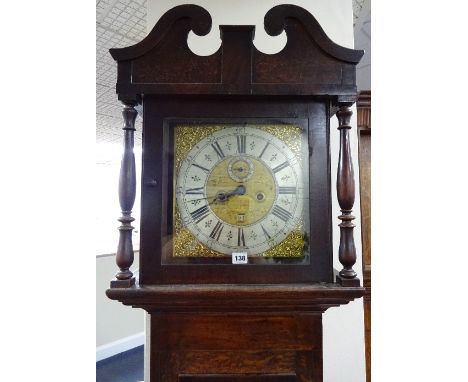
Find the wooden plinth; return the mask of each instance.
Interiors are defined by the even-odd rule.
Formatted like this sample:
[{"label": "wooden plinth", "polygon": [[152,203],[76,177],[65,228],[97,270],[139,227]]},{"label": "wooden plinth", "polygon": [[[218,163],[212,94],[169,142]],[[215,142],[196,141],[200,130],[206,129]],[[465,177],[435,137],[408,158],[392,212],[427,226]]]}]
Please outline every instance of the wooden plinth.
[{"label": "wooden plinth", "polygon": [[340,285],[344,287],[359,287],[360,285],[360,279],[356,278],[350,279],[344,278],[338,275],[336,277],[336,282]]},{"label": "wooden plinth", "polygon": [[130,279],[123,280],[119,280],[117,279],[111,280],[110,284],[111,288],[128,288],[134,285],[135,285],[135,277],[131,277]]},{"label": "wooden plinth", "polygon": [[322,382],[322,314],[327,308],[344,304],[363,295],[365,289],[358,287],[345,288],[336,284],[317,284],[313,285],[184,285],[119,288],[108,289],[107,294],[111,299],[119,300],[125,304],[145,309],[151,315],[150,350],[150,382],[235,382],[239,381],[252,382],[318,382]]}]

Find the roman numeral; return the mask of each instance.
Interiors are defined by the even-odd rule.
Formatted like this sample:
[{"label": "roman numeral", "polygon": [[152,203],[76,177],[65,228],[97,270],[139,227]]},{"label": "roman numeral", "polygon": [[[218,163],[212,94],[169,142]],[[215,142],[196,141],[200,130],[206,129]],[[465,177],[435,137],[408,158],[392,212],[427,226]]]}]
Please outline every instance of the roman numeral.
[{"label": "roman numeral", "polygon": [[209,170],[206,168],[202,166],[195,163],[192,163],[192,165],[199,168],[207,173],[209,173]]},{"label": "roman numeral", "polygon": [[246,152],[246,135],[237,135],[237,149],[238,153],[242,154]]},{"label": "roman numeral", "polygon": [[264,234],[267,238],[269,241],[271,238],[271,237],[263,226],[263,225],[260,224],[263,232]]},{"label": "roman numeral", "polygon": [[225,156],[218,142],[216,141],[211,145],[214,150],[219,158],[219,159],[223,159]]},{"label": "roman numeral", "polygon": [[279,187],[279,194],[296,194],[296,187],[291,187],[287,186],[289,187]]},{"label": "roman numeral", "polygon": [[241,246],[245,247],[245,239],[244,235],[243,228],[239,227],[238,230],[238,244],[239,248]]},{"label": "roman numeral", "polygon": [[271,170],[275,173],[276,173],[289,166],[289,164],[286,160],[286,162],[284,162],[273,169]]},{"label": "roman numeral", "polygon": [[189,188],[185,190],[185,194],[190,195],[195,195],[197,194],[202,195],[204,194],[203,190],[204,188],[203,186],[201,187]]},{"label": "roman numeral", "polygon": [[197,224],[200,222],[209,215],[210,211],[208,207],[208,205],[205,205],[192,212],[191,213],[192,218]]},{"label": "roman numeral", "polygon": [[267,142],[265,146],[259,156],[260,160],[261,159],[266,150],[269,145],[269,142]]},{"label": "roman numeral", "polygon": [[277,205],[275,205],[272,211],[273,215],[274,215],[285,222],[292,217],[291,213],[281,207]]},{"label": "roman numeral", "polygon": [[209,237],[218,241],[224,226],[220,221],[218,221],[210,234]]}]

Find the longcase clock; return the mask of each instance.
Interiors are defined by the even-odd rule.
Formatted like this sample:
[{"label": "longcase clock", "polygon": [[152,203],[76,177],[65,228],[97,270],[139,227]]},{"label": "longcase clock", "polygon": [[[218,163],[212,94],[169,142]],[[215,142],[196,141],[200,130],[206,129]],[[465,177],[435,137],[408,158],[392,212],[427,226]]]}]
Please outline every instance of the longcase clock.
[{"label": "longcase clock", "polygon": [[[211,27],[211,18],[207,11],[196,5],[183,5],[168,11],[144,40],[134,46],[110,51],[118,66],[117,94],[123,105],[125,140],[119,190],[122,213],[117,259],[119,270],[106,295],[150,314],[149,355],[150,382],[174,381],[322,381],[322,313],[330,307],[344,304],[364,294],[353,268],[356,258],[353,236],[354,179],[349,139],[351,106],[356,100],[355,68],[364,52],[338,46],[329,39],[313,16],[303,9],[292,5],[275,6],[266,14],[264,23],[267,33],[274,36],[286,30],[287,44],[281,52],[271,55],[260,52],[253,45],[255,26],[221,25],[220,30],[222,42],[218,51],[210,56],[197,56],[187,47],[188,32],[206,36]],[[141,182],[140,273],[137,281],[130,270],[133,260],[131,211],[133,207],[137,177],[134,163],[133,140],[136,105],[142,105],[143,133],[143,172],[137,179]],[[334,271],[333,263],[331,197],[330,120],[335,114],[339,120],[340,148],[337,184],[337,195],[341,210],[339,258],[342,270]]]}]

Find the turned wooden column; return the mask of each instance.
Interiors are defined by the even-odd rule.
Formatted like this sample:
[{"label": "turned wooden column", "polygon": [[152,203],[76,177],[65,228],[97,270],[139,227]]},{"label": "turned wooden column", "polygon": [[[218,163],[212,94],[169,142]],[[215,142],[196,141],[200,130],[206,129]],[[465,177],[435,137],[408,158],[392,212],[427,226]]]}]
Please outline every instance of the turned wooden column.
[{"label": "turned wooden column", "polygon": [[352,115],[351,104],[346,104],[341,106],[337,112],[337,117],[339,122],[340,140],[340,147],[337,178],[337,194],[338,200],[342,214],[338,218],[342,221],[339,225],[340,229],[339,261],[344,266],[337,277],[337,282],[344,286],[360,286],[360,281],[352,267],[356,261],[356,250],[354,241],[353,232],[355,225],[352,221],[356,218],[351,214],[355,199],[355,190],[354,171],[353,167],[350,143],[349,132],[351,128],[350,121]]},{"label": "turned wooden column", "polygon": [[133,264],[134,257],[132,239],[132,232],[134,227],[130,224],[135,220],[131,215],[136,193],[136,176],[134,150],[134,141],[135,121],[137,114],[134,103],[124,103],[124,107],[122,113],[124,121],[124,149],[121,164],[119,183],[119,199],[122,216],[118,219],[122,225],[118,228],[120,234],[116,257],[116,263],[120,270],[115,276],[117,278],[111,281],[111,287],[127,287],[132,286],[135,282],[135,278],[129,268]]}]

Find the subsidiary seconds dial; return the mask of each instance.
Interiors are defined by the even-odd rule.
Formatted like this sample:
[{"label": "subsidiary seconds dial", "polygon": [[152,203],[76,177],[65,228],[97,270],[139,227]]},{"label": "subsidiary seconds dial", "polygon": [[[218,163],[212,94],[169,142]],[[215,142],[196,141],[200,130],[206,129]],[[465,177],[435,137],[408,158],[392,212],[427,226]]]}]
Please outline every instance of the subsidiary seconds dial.
[{"label": "subsidiary seconds dial", "polygon": [[229,255],[233,252],[244,251],[251,255],[259,255],[280,243],[287,237],[302,219],[303,177],[300,163],[286,144],[278,138],[261,129],[249,126],[227,127],[212,134],[196,143],[181,164],[176,181],[176,202],[184,225],[202,244],[223,255]]}]

